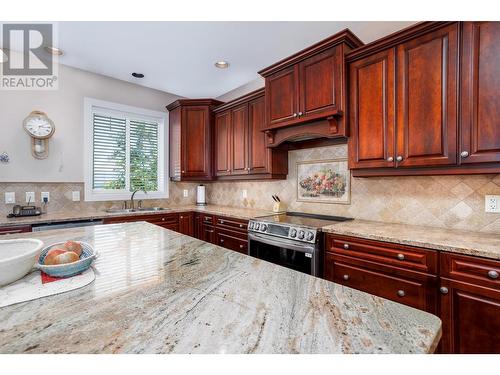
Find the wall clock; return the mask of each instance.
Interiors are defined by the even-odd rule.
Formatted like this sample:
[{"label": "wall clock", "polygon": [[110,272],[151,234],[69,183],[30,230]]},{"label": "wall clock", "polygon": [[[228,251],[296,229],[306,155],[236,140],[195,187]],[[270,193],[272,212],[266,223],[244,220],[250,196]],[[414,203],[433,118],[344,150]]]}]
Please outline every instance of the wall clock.
[{"label": "wall clock", "polygon": [[49,153],[49,138],[55,133],[55,126],[52,120],[44,112],[38,111],[33,111],[23,120],[23,126],[27,133],[31,136],[32,142],[32,147],[31,149],[33,157],[40,159],[44,159],[48,157]]}]

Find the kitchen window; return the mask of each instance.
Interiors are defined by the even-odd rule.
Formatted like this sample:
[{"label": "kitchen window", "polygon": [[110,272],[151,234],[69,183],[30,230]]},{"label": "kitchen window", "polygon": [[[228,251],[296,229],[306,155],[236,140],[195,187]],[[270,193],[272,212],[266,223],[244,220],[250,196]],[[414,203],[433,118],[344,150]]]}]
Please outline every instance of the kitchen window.
[{"label": "kitchen window", "polygon": [[149,199],[168,198],[167,144],[167,121],[164,113],[89,98],[85,98],[85,150],[84,154],[85,164],[85,201],[94,201],[125,200],[130,198],[132,192],[138,190],[136,197],[140,199]]}]

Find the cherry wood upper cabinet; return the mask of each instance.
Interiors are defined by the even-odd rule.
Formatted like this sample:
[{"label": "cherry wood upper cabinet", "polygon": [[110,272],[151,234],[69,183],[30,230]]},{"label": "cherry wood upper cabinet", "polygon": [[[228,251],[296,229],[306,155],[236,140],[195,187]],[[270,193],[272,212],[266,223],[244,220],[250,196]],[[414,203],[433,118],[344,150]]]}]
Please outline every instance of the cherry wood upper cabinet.
[{"label": "cherry wood upper cabinet", "polygon": [[333,114],[343,105],[340,102],[341,98],[343,57],[343,51],[341,47],[337,46],[306,59],[299,64],[299,71],[300,83],[299,98],[300,102],[298,115],[302,118],[307,119],[319,118]]},{"label": "cherry wood upper cabinet", "polygon": [[240,174],[249,174],[248,159],[248,104],[245,103],[231,109],[231,144],[232,148],[231,155],[232,169],[231,171],[233,175]]},{"label": "cherry wood upper cabinet", "polygon": [[264,89],[260,89],[218,107],[214,110],[216,118],[216,140],[214,149],[217,168],[217,179],[236,179],[240,180],[253,179],[285,179],[288,172],[288,155],[286,150],[268,148],[266,144],[266,136],[262,130],[266,128],[265,117],[265,106]]},{"label": "cherry wood upper cabinet", "polygon": [[458,22],[451,25],[415,38],[397,46],[396,78],[397,82],[397,143],[396,160],[399,167],[406,167],[442,165],[455,165],[457,160],[457,94],[458,82],[457,78],[458,66]]},{"label": "cherry wood upper cabinet", "polygon": [[496,101],[500,88],[500,22],[423,22],[357,49],[346,55],[349,74],[349,117],[352,137],[349,141],[349,165],[355,177],[382,176],[500,173],[500,127],[498,121],[500,111]]},{"label": "cherry wood upper cabinet", "polygon": [[[364,44],[348,30],[344,30],[314,45],[268,67],[259,72],[265,79],[266,115],[266,129],[277,129],[336,116],[341,118],[345,103],[344,53]],[[337,136],[346,136],[345,132],[336,130]]]},{"label": "cherry wood upper cabinet", "polygon": [[216,146],[215,151],[216,176],[229,175],[231,170],[230,160],[231,152],[231,111],[226,111],[228,112],[218,113],[215,117],[215,142]]},{"label": "cherry wood upper cabinet", "polygon": [[174,102],[167,106],[169,112],[170,138],[170,178],[178,181],[182,180],[199,181],[209,180],[213,179],[213,158],[212,154],[213,140],[213,116],[211,110],[215,105],[221,104],[220,101],[209,99],[199,99],[195,100],[187,99],[182,99]]},{"label": "cherry wood upper cabinet", "polygon": [[461,106],[461,140],[460,159],[462,164],[490,162],[500,162],[500,107],[499,103],[500,85],[500,22],[464,22],[463,27],[462,67]]},{"label": "cherry wood upper cabinet", "polygon": [[262,95],[248,102],[248,124],[249,146],[249,163],[250,173],[264,174],[273,172],[271,164],[273,152],[271,149],[266,147],[266,137],[262,129],[264,129],[266,124],[265,119],[265,97]]},{"label": "cherry wood upper cabinet", "polygon": [[298,117],[299,86],[298,83],[299,79],[298,74],[298,66],[292,66],[273,75],[266,80],[266,96],[267,102],[266,109],[267,121],[270,126],[275,126],[284,123],[288,123]]},{"label": "cherry wood upper cabinet", "polygon": [[349,164],[351,168],[391,167],[395,165],[394,152],[394,142],[395,110],[394,104],[395,88],[394,80],[395,68],[395,49],[389,49],[356,61],[350,65],[349,76],[349,91],[351,136],[349,140]]}]

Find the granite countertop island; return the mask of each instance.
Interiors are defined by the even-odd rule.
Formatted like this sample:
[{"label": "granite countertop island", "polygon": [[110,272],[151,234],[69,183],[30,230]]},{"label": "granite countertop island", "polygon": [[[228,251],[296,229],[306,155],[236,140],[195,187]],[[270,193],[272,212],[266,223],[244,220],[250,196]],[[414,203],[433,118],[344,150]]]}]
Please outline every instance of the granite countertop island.
[{"label": "granite countertop island", "polygon": [[47,244],[72,239],[85,241],[93,245],[101,254],[94,266],[97,276],[92,284],[74,291],[6,307],[0,309],[0,353],[425,353],[434,351],[441,337],[441,321],[436,316],[378,297],[244,255],[144,222],[76,228],[11,236],[40,238]]}]

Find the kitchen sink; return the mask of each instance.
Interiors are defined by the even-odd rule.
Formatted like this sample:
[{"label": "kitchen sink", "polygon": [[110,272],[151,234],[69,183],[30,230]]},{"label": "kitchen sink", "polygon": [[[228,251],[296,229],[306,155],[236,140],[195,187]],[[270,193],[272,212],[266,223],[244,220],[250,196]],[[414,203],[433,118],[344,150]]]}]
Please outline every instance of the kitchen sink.
[{"label": "kitchen sink", "polygon": [[166,211],[170,210],[169,208],[157,207],[148,207],[148,208],[128,209],[107,209],[106,212],[109,213],[125,213],[144,212],[153,212]]}]

